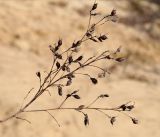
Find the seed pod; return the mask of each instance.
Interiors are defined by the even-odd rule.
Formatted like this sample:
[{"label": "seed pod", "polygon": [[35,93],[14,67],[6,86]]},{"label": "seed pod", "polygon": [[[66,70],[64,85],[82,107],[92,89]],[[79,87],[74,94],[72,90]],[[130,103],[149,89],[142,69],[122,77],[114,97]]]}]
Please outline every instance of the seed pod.
[{"label": "seed pod", "polygon": [[98,83],[97,79],[90,77],[92,78],[90,78],[93,84],[97,84]]},{"label": "seed pod", "polygon": [[95,38],[91,37],[92,38],[88,38],[94,42],[98,42]]},{"label": "seed pod", "polygon": [[119,108],[123,110],[124,111],[125,111],[127,107],[126,106],[125,104],[122,104]]},{"label": "seed pod", "polygon": [[71,95],[76,99],[80,99],[80,96],[78,95]]},{"label": "seed pod", "polygon": [[112,10],[110,15],[113,16],[117,15],[116,14],[116,10],[114,9]]},{"label": "seed pod", "polygon": [[85,126],[89,125],[89,119],[87,114],[84,114],[84,124]]},{"label": "seed pod", "polygon": [[42,73],[38,72],[36,73],[37,77],[41,78],[41,74]]},{"label": "seed pod", "polygon": [[82,110],[85,106],[86,105],[81,105],[77,108],[75,109],[79,111]]},{"label": "seed pod", "polygon": [[99,36],[98,39],[101,43],[102,42],[107,39],[107,36],[105,35],[101,35],[103,36]]},{"label": "seed pod", "polygon": [[77,94],[76,93],[80,90],[76,90],[72,92],[71,95]]},{"label": "seed pod", "polygon": [[126,58],[122,57],[118,58],[116,58],[115,61],[120,62],[122,62],[126,60]]},{"label": "seed pod", "polygon": [[133,118],[132,119],[133,124],[138,124],[139,123],[137,119]]},{"label": "seed pod", "polygon": [[130,112],[134,107],[134,105],[129,105],[131,106],[127,106],[127,108]]},{"label": "seed pod", "polygon": [[60,64],[57,60],[56,65],[57,69],[59,69],[61,65]]},{"label": "seed pod", "polygon": [[109,97],[109,95],[107,94],[103,94],[99,96],[100,98]]},{"label": "seed pod", "polygon": [[107,36],[105,35],[103,35],[99,37],[103,40],[106,40],[107,38]]},{"label": "seed pod", "polygon": [[66,66],[64,65],[61,67],[64,72],[66,70]]},{"label": "seed pod", "polygon": [[92,8],[92,11],[96,9],[97,9],[97,5],[99,4],[95,3],[94,4]]},{"label": "seed pod", "polygon": [[67,66],[65,67],[67,72],[70,72],[70,68]]},{"label": "seed pod", "polygon": [[73,61],[73,59],[71,55],[68,59],[70,65]]},{"label": "seed pod", "polygon": [[61,55],[57,53],[55,53],[55,55],[58,59],[62,59],[62,55]]},{"label": "seed pod", "polygon": [[53,54],[54,52],[55,54],[55,50],[50,44],[49,47]]},{"label": "seed pod", "polygon": [[74,62],[78,62],[82,60],[83,58],[83,56],[79,56]]},{"label": "seed pod", "polygon": [[58,42],[58,46],[59,48],[62,44],[62,39],[59,39]]},{"label": "seed pod", "polygon": [[62,95],[62,87],[60,86],[58,86],[58,93],[61,97]]},{"label": "seed pod", "polygon": [[111,117],[110,122],[112,125],[113,125],[116,120],[116,117]]},{"label": "seed pod", "polygon": [[72,44],[72,48],[75,48],[81,45],[82,41],[80,40],[78,41],[77,42]]},{"label": "seed pod", "polygon": [[70,79],[69,79],[66,84],[66,86],[70,86],[72,84],[72,80]]}]

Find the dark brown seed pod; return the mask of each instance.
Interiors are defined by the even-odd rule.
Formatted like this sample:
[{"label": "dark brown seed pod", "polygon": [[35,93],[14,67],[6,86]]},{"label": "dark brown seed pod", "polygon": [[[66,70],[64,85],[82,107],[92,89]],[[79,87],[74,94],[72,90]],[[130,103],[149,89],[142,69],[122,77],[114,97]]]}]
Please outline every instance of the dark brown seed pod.
[{"label": "dark brown seed pod", "polygon": [[88,38],[94,42],[98,42],[95,38],[91,37],[92,38]]},{"label": "dark brown seed pod", "polygon": [[98,4],[96,3],[95,2],[91,10],[93,11],[93,10],[97,9]]},{"label": "dark brown seed pod", "polygon": [[80,90],[76,90],[72,92],[71,95],[77,94],[76,93]]},{"label": "dark brown seed pod", "polygon": [[68,59],[69,64],[71,64],[73,61],[73,59],[71,55]]},{"label": "dark brown seed pod", "polygon": [[74,62],[78,62],[82,60],[83,58],[83,56],[79,56],[75,61],[74,59]]},{"label": "dark brown seed pod", "polygon": [[70,86],[72,84],[72,80],[70,79],[69,79],[66,84],[66,86]]},{"label": "dark brown seed pod", "polygon": [[55,55],[58,59],[62,59],[62,55],[61,55],[57,53],[55,53]]},{"label": "dark brown seed pod", "polygon": [[62,44],[62,39],[59,39],[58,42],[58,46],[59,48]]},{"label": "dark brown seed pod", "polygon": [[80,99],[80,96],[78,95],[71,95],[76,99]]},{"label": "dark brown seed pod", "polygon": [[116,117],[111,117],[110,122],[112,125],[113,125],[116,120]]},{"label": "dark brown seed pod", "polygon": [[37,77],[41,78],[41,74],[42,73],[38,72],[36,73]]},{"label": "dark brown seed pod", "polygon": [[119,108],[123,110],[124,112],[126,110],[127,106],[124,104],[122,104]]},{"label": "dark brown seed pod", "polygon": [[80,40],[78,41],[77,42],[72,44],[72,48],[75,48],[81,45],[82,41]]},{"label": "dark brown seed pod", "polygon": [[57,69],[59,69],[61,65],[60,64],[57,60],[56,65]]},{"label": "dark brown seed pod", "polygon": [[64,65],[61,67],[64,72],[66,70],[66,66]]},{"label": "dark brown seed pod", "polygon": [[122,57],[118,58],[116,58],[115,61],[120,62],[126,61],[126,58]]},{"label": "dark brown seed pod", "polygon": [[55,53],[55,49],[50,45],[49,44],[49,49],[53,52],[51,53]]},{"label": "dark brown seed pod", "polygon": [[84,114],[84,124],[85,126],[89,125],[89,119],[87,114]]},{"label": "dark brown seed pod", "polygon": [[79,111],[82,110],[85,106],[86,105],[81,105],[77,108],[75,109]]},{"label": "dark brown seed pod", "polygon": [[99,81],[95,78],[91,78],[93,77],[90,78],[93,84],[97,84],[98,82]]},{"label": "dark brown seed pod", "polygon": [[107,36],[105,35],[103,35],[99,37],[103,40],[106,40],[107,38]]},{"label": "dark brown seed pod", "polygon": [[62,96],[62,87],[60,86],[58,86],[58,92],[59,96]]},{"label": "dark brown seed pod", "polygon": [[103,94],[99,96],[100,98],[109,97],[109,95],[107,94]]},{"label": "dark brown seed pod", "polygon": [[117,15],[116,14],[116,10],[114,9],[112,10],[110,15],[113,16]]},{"label": "dark brown seed pod", "polygon": [[131,106],[127,106],[127,108],[130,112],[134,107],[134,105],[129,105]]},{"label": "dark brown seed pod", "polygon": [[134,124],[138,124],[139,122],[137,119],[133,118],[131,118],[133,123]]}]

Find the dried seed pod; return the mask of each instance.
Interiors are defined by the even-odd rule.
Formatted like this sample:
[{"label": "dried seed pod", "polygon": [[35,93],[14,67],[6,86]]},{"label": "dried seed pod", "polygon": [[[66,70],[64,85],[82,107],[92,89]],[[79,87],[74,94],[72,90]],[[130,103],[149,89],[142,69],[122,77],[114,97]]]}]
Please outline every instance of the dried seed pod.
[{"label": "dried seed pod", "polygon": [[93,11],[93,10],[97,9],[98,4],[96,3],[95,2],[91,10]]},{"label": "dried seed pod", "polygon": [[79,111],[82,110],[85,106],[86,105],[81,105],[77,108],[75,109]]},{"label": "dried seed pod", "polygon": [[100,98],[109,97],[109,95],[107,94],[103,94],[99,96]]},{"label": "dried seed pod", "polygon": [[83,56],[79,56],[75,61],[74,59],[74,62],[78,62],[82,60],[83,58]]},{"label": "dried seed pod", "polygon": [[54,52],[55,54],[55,50],[50,44],[49,47],[53,54]]},{"label": "dried seed pod", "polygon": [[116,117],[111,117],[110,122],[112,125],[113,125],[116,120]]},{"label": "dried seed pod", "polygon": [[62,87],[60,86],[58,86],[58,92],[59,96],[62,96]]},{"label": "dried seed pod", "polygon": [[122,104],[119,108],[123,110],[124,111],[125,111],[127,107],[126,104]]},{"label": "dried seed pod", "polygon": [[71,95],[76,99],[80,99],[80,96],[78,95]]},{"label": "dried seed pod", "polygon": [[66,84],[66,86],[70,86],[72,84],[72,80],[70,79],[69,79]]},{"label": "dried seed pod", "polygon": [[59,48],[62,44],[62,39],[59,39],[58,42],[58,46]]},{"label": "dried seed pod", "polygon": [[91,78],[93,77],[90,78],[93,84],[97,84],[98,82],[99,81],[95,78]]},{"label": "dried seed pod", "polygon": [[64,65],[60,68],[64,71],[66,70],[66,66]]},{"label": "dried seed pod", "polygon": [[88,38],[94,42],[98,42],[95,38],[91,37],[92,38]]},{"label": "dried seed pod", "polygon": [[77,94],[76,93],[80,90],[76,90],[72,92],[71,95]]},{"label": "dried seed pod", "polygon": [[110,15],[113,16],[117,15],[116,14],[116,10],[114,9],[112,10]]},{"label": "dried seed pod", "polygon": [[57,60],[56,65],[57,69],[59,69],[61,65],[60,64]]},{"label": "dried seed pod", "polygon": [[98,76],[98,78],[104,78],[106,74],[105,73],[104,71],[103,73],[99,73]]},{"label": "dried seed pod", "polygon": [[133,123],[134,124],[138,124],[139,122],[137,119],[133,118],[131,118]]},{"label": "dried seed pod", "polygon": [[57,53],[55,53],[55,55],[58,59],[62,59],[62,55],[61,55]]},{"label": "dried seed pod", "polygon": [[37,77],[41,78],[41,74],[42,73],[38,72],[36,73]]},{"label": "dried seed pod", "polygon": [[78,41],[77,42],[72,44],[72,48],[75,48],[81,45],[82,41],[80,40]]},{"label": "dried seed pod", "polygon": [[126,58],[122,57],[118,57],[120,58],[116,58],[115,61],[120,62],[122,62],[126,60]]},{"label": "dried seed pod", "polygon": [[67,72],[70,72],[70,68],[67,66],[65,67]]},{"label": "dried seed pod", "polygon": [[102,42],[107,39],[107,36],[105,35],[101,35],[103,36],[99,36],[98,39],[101,43]]},{"label": "dried seed pod", "polygon": [[92,37],[92,34],[89,32],[87,32],[86,35],[88,37]]},{"label": "dried seed pod", "polygon": [[128,108],[127,109],[130,111],[134,108],[134,105],[130,105],[126,107]]},{"label": "dried seed pod", "polygon": [[89,119],[87,114],[84,114],[84,124],[85,126],[89,125]]},{"label": "dried seed pod", "polygon": [[73,61],[72,55],[71,57],[70,55],[68,59],[69,63],[70,65]]}]

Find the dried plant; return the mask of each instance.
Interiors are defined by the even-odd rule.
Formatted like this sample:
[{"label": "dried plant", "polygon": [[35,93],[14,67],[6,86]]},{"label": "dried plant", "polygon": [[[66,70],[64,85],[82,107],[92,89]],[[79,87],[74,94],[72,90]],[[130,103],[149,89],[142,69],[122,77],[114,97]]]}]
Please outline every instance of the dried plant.
[{"label": "dried plant", "polygon": [[[84,105],[80,104],[79,106],[75,107],[63,107],[64,104],[68,99],[73,98],[77,100],[82,99],[78,94],[79,90],[74,90],[70,94],[64,95],[63,90],[66,87],[72,85],[72,80],[76,78],[79,74],[88,77],[90,81],[94,84],[98,84],[98,79],[106,77],[106,73],[110,74],[107,70],[96,65],[95,66],[95,62],[106,60],[112,60],[118,62],[122,62],[126,60],[126,58],[117,56],[121,52],[121,48],[118,48],[113,54],[108,50],[104,51],[96,56],[92,56],[85,60],[83,55],[79,55],[81,48],[83,43],[87,41],[92,41],[96,43],[99,42],[103,42],[109,38],[104,34],[96,34],[95,30],[102,25],[109,21],[116,22],[117,19],[116,10],[112,10],[110,14],[103,16],[98,14],[96,11],[98,5],[95,1],[90,11],[89,17],[89,21],[87,29],[83,36],[78,40],[73,42],[69,48],[62,52],[59,50],[63,44],[62,39],[59,39],[57,43],[54,44],[54,46],[50,45],[49,48],[53,56],[52,64],[50,70],[47,74],[43,80],[41,72],[37,72],[36,74],[39,80],[39,88],[36,93],[28,103],[24,103],[26,99],[33,89],[29,91],[23,101],[22,105],[18,111],[14,114],[0,121],[2,123],[14,118],[19,120],[23,120],[29,123],[32,123],[28,120],[20,117],[20,114],[24,113],[35,112],[33,113],[40,112],[46,112],[54,119],[56,123],[60,126],[59,122],[57,120],[50,112],[60,110],[74,110],[83,114],[84,118],[84,125],[89,125],[89,116],[84,111],[90,110],[94,110],[99,112],[105,115],[109,119],[111,124],[113,125],[118,117],[108,115],[106,111],[112,111],[124,114],[125,116],[129,117],[134,124],[138,124],[138,120],[130,116],[125,112],[130,111],[134,108],[134,103],[130,102],[119,105],[115,107],[108,108],[100,107],[93,107],[94,103],[103,98],[107,98],[110,96],[107,94],[101,94],[94,100],[88,105]],[[39,97],[43,95],[44,91],[50,93],[49,89],[52,87],[57,87],[58,95],[61,96],[65,95],[65,98],[59,106],[51,108],[45,109],[39,109],[29,110],[28,107],[36,101]],[[84,68],[93,67],[101,71],[98,75],[98,78],[87,73],[82,73]],[[92,19],[96,16],[100,16],[102,18],[96,22],[92,23]],[[77,66],[73,69],[72,65]]]}]

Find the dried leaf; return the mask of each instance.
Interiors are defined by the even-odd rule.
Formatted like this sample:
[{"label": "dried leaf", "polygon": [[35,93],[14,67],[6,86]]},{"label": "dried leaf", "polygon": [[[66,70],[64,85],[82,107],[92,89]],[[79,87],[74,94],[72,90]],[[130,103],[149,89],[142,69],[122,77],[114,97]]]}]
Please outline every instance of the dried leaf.
[{"label": "dried leaf", "polygon": [[79,56],[74,62],[78,62],[82,60],[83,58],[83,56]]}]

